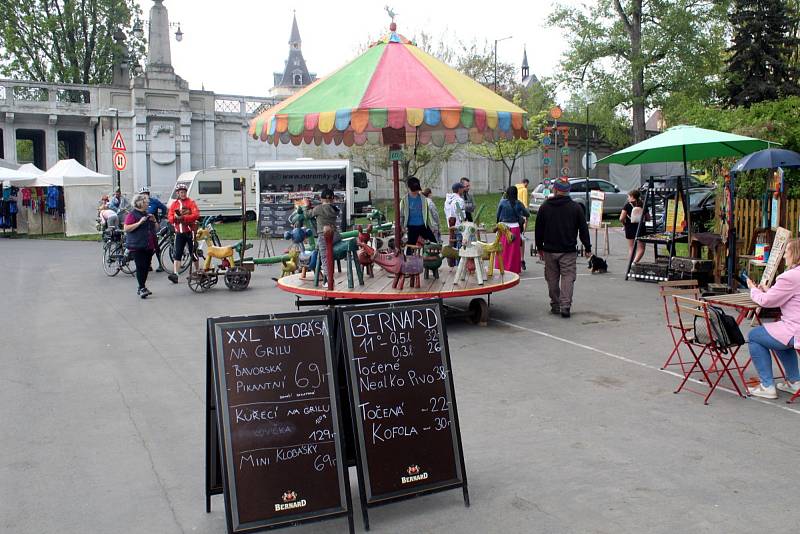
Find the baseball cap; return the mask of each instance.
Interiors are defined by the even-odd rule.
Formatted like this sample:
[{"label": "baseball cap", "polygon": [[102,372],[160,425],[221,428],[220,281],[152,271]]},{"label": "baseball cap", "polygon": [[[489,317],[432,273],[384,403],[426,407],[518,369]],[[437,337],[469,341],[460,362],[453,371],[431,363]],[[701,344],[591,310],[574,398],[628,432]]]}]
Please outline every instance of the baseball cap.
[{"label": "baseball cap", "polygon": [[149,187],[145,186],[143,186],[139,188],[138,193],[141,194],[150,193],[150,191]]},{"label": "baseball cap", "polygon": [[463,189],[464,189],[464,185],[460,182],[457,182],[452,185],[452,192],[454,192],[456,193]]}]

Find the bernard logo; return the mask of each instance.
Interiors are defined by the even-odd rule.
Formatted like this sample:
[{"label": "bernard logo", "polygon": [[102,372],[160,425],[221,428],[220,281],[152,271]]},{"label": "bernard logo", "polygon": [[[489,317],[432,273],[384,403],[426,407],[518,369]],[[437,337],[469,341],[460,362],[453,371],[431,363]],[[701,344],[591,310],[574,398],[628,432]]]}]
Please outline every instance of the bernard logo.
[{"label": "bernard logo", "polygon": [[305,507],[307,505],[307,501],[305,499],[299,500],[296,492],[292,490],[287,490],[281,497],[283,503],[278,503],[274,505],[275,511],[279,511],[288,510]]},{"label": "bernard logo", "polygon": [[406,472],[407,476],[401,476],[401,484],[406,484],[420,481],[424,480],[428,478],[428,472],[422,472],[419,466],[415,464],[407,467]]}]

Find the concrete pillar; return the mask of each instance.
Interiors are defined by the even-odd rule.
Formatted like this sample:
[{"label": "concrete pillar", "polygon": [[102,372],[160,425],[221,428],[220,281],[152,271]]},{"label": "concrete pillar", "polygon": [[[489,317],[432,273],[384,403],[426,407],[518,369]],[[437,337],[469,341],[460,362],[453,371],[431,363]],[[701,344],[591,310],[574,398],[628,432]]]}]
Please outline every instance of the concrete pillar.
[{"label": "concrete pillar", "polygon": [[171,55],[169,35],[169,22],[167,10],[163,5],[163,0],[154,0],[154,5],[151,7],[149,17],[149,31],[148,44],[147,65],[171,66]]}]

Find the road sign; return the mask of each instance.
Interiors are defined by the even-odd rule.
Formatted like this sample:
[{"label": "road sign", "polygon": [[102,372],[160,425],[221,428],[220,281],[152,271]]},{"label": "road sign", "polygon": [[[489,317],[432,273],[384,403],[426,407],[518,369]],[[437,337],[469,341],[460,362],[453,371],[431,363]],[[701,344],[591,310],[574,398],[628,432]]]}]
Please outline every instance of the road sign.
[{"label": "road sign", "polygon": [[124,140],[122,136],[121,131],[117,130],[112,143],[112,150],[117,151],[126,152],[126,146]]},{"label": "road sign", "polygon": [[390,161],[403,161],[404,159],[404,155],[403,150],[390,150],[389,157]]},{"label": "road sign", "polygon": [[117,171],[121,171],[125,170],[127,163],[127,158],[124,152],[119,151],[115,151],[113,155],[113,161],[114,167]]},{"label": "road sign", "polygon": [[[588,170],[594,169],[597,163],[597,157],[595,153],[590,151],[589,154],[589,165]],[[581,159],[581,163],[584,169],[587,169],[587,160],[586,153],[584,153]]]},{"label": "road sign", "polygon": [[559,119],[562,115],[562,109],[558,106],[554,106],[550,111],[550,116],[554,119]]},{"label": "road sign", "polygon": [[565,166],[561,168],[561,175],[564,176],[568,176],[569,172],[569,168]]},{"label": "road sign", "polygon": [[542,161],[544,165],[550,165],[552,162],[551,158],[549,157],[544,157]]},{"label": "road sign", "polygon": [[570,151],[570,148],[568,147],[562,147],[561,150],[562,155],[569,155]]},{"label": "road sign", "polygon": [[542,143],[547,146],[548,145],[552,144],[552,139],[550,136],[546,136],[542,138]]}]

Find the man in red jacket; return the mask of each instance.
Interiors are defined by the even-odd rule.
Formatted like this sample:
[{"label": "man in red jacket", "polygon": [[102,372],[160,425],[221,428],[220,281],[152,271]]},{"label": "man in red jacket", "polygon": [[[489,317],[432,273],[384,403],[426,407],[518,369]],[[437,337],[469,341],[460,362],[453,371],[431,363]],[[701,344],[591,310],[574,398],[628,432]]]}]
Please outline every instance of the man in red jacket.
[{"label": "man in red jacket", "polygon": [[173,252],[174,270],[168,277],[173,283],[177,284],[179,280],[178,275],[180,271],[184,248],[188,248],[189,254],[197,270],[197,258],[194,253],[194,246],[193,239],[196,221],[199,217],[199,210],[195,202],[187,196],[187,184],[181,183],[176,186],[177,199],[169,205],[168,214],[168,220],[173,225],[175,232],[175,239]]}]

